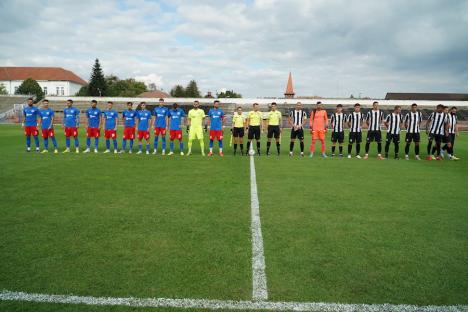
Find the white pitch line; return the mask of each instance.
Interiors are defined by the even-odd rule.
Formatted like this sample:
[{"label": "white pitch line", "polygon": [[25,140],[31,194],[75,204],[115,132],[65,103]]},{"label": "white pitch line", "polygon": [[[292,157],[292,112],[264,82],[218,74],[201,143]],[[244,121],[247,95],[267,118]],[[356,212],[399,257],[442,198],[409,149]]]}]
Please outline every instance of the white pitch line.
[{"label": "white pitch line", "polygon": [[260,216],[258,195],[257,191],[256,174],[254,161],[254,157],[250,155],[250,171],[251,193],[251,222],[252,244],[252,282],[253,286],[252,291],[252,296],[253,300],[259,300],[264,301],[268,299],[267,280],[265,270],[265,261]]},{"label": "white pitch line", "polygon": [[284,302],[250,301],[217,300],[203,299],[179,299],[157,298],[135,298],[131,297],[123,298],[82,296],[72,295],[55,295],[19,292],[4,290],[0,292],[0,301],[22,301],[42,303],[67,304],[81,304],[97,306],[120,306],[139,307],[172,308],[222,310],[259,310],[282,311],[307,311],[338,312],[379,312],[383,311],[387,312],[464,312],[468,311],[468,305],[436,306],[397,305],[387,304],[346,304],[332,303],[310,302]]}]

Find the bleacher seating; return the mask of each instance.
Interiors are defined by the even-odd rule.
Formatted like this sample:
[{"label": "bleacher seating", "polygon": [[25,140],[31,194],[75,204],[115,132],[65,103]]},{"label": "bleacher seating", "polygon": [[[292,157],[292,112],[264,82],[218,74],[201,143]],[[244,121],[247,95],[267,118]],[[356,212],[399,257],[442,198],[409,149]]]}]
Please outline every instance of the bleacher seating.
[{"label": "bleacher seating", "polygon": [[25,103],[28,98],[28,96],[10,96],[0,95],[0,113],[2,113],[9,110],[13,108],[15,104],[21,104]]}]

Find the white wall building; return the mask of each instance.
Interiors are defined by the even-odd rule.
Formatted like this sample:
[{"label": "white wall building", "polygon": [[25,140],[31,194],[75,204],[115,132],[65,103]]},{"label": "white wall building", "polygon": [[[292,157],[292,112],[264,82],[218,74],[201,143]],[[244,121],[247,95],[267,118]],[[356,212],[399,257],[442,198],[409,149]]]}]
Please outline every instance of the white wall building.
[{"label": "white wall building", "polygon": [[14,94],[23,81],[28,78],[31,78],[37,81],[46,96],[72,96],[76,94],[82,86],[86,85],[88,83],[72,72],[59,67],[0,67],[0,84],[3,84],[9,94]]}]

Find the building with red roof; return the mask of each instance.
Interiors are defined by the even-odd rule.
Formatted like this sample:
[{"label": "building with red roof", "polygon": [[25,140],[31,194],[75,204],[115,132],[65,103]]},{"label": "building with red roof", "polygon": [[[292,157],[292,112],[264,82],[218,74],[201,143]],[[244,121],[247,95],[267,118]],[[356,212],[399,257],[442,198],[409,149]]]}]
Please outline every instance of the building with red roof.
[{"label": "building with red roof", "polygon": [[43,90],[45,95],[52,96],[70,96],[76,94],[82,86],[86,85],[87,82],[72,72],[59,67],[0,67],[0,84],[3,84],[9,94],[14,94],[23,81],[29,78],[31,78],[37,81]]}]

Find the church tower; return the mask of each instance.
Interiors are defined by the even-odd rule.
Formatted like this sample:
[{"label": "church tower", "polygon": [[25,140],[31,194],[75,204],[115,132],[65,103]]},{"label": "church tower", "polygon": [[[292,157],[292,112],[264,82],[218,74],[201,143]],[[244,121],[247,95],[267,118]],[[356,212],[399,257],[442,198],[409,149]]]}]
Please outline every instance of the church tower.
[{"label": "church tower", "polygon": [[284,94],[285,98],[290,98],[288,99],[294,98],[295,92],[294,94],[292,79],[292,75],[290,71],[289,75],[286,90]]}]

